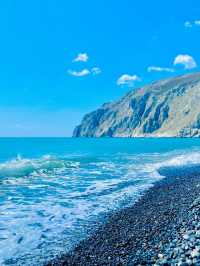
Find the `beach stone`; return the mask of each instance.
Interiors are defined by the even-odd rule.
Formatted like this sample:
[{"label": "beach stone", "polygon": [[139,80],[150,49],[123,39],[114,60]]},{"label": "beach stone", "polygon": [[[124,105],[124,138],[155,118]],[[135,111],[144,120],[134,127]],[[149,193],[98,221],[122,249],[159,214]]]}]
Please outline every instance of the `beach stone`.
[{"label": "beach stone", "polygon": [[199,256],[200,254],[198,249],[193,249],[191,253],[191,257],[194,258]]},{"label": "beach stone", "polygon": [[196,238],[200,238],[200,231],[196,231],[195,236]]},{"label": "beach stone", "polygon": [[[196,187],[200,182],[200,171],[198,176],[188,175],[184,169],[185,179],[177,175],[174,180],[167,178],[147,192],[134,206],[118,212],[110,217],[107,223],[99,228],[94,234],[78,246],[80,247],[63,259],[64,263],[56,264],[49,264],[48,266],[76,265],[79,266],[101,266],[105,265],[112,266],[152,265],[156,266],[163,265],[169,265],[173,266],[180,265],[184,266],[193,265],[200,265],[200,196],[200,186]],[[188,188],[190,188],[190,192],[187,194]]]},{"label": "beach stone", "polygon": [[189,234],[185,234],[184,236],[183,234],[183,239],[188,240],[189,240],[190,237]]},{"label": "beach stone", "polygon": [[158,254],[158,258],[161,259],[165,258],[164,257],[164,255],[162,254]]}]

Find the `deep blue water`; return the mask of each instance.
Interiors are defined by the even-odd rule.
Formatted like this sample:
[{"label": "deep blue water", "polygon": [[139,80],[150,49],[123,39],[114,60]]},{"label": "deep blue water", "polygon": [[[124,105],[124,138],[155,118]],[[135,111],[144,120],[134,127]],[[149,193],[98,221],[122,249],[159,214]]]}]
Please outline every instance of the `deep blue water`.
[{"label": "deep blue water", "polygon": [[173,166],[189,164],[200,164],[200,139],[194,139],[82,139],[60,138],[0,138],[0,265],[39,265],[51,258],[68,250],[83,238],[105,219],[105,214],[109,213],[133,203],[141,196],[144,191],[152,186],[154,182],[162,178],[158,173],[158,169],[163,166]]}]

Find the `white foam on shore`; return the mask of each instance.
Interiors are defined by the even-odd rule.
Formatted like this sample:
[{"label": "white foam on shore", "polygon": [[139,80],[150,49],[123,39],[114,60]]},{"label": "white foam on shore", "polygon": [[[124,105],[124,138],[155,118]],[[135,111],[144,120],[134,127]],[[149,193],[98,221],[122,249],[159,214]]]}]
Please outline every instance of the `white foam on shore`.
[{"label": "white foam on shore", "polygon": [[[41,264],[50,257],[66,251],[87,234],[87,229],[93,226],[93,222],[98,221],[100,216],[109,211],[117,209],[133,203],[148,189],[153,186],[154,182],[163,178],[157,170],[162,167],[169,167],[200,163],[200,151],[193,151],[182,151],[163,154],[141,154],[135,155],[119,154],[112,158],[102,158],[98,161],[87,161],[77,158],[74,160],[47,155],[37,159],[17,158],[0,164],[0,179],[1,183],[0,198],[0,211],[1,215],[0,226],[0,265],[4,265],[5,260],[14,259],[18,260],[10,261],[10,265],[38,265],[38,260]],[[17,258],[21,257],[21,261]]]}]

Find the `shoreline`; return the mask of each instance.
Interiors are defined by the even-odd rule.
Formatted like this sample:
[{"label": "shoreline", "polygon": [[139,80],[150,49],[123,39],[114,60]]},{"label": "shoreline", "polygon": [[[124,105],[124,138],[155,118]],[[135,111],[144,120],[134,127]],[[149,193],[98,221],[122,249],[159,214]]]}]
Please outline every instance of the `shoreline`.
[{"label": "shoreline", "polygon": [[[189,217],[189,213],[192,203],[200,196],[200,165],[196,166],[171,168],[166,168],[160,169],[160,174],[165,176],[165,178],[155,183],[153,187],[148,190],[135,204],[110,215],[107,222],[99,227],[92,235],[82,241],[70,252],[57,259],[47,263],[48,266],[75,265],[90,266],[99,265],[163,265],[161,255],[167,246],[174,240],[182,225],[183,221],[188,221]],[[167,265],[174,265],[172,264],[164,264]]]}]

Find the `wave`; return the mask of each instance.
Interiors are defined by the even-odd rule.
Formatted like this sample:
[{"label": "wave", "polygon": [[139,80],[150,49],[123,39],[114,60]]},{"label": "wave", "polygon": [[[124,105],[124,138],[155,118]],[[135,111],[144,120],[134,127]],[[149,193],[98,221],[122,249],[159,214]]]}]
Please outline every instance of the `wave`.
[{"label": "wave", "polygon": [[[70,160],[70,158],[60,157],[49,155],[45,155],[39,158],[22,158],[19,154],[16,158],[12,159],[0,164],[0,176],[3,177],[13,176],[14,177],[23,176],[27,176],[36,171],[51,171],[56,169],[71,168],[78,168],[80,165],[80,161],[77,160],[75,161]],[[130,159],[130,162],[134,157],[134,162],[143,163],[144,159],[148,158],[151,162],[145,166],[149,167],[151,166],[156,169],[160,167],[167,166],[171,167],[176,166],[182,166],[190,164],[200,164],[200,151],[192,151],[194,152],[189,151],[181,152],[179,150],[179,155],[175,152],[168,153],[164,154],[157,154],[159,153],[151,154],[147,154],[127,156],[126,158]],[[100,167],[105,170],[113,170],[116,166],[114,162],[91,162],[90,165],[96,166]],[[91,170],[91,173],[98,175],[102,172],[97,170]],[[123,158],[123,154],[120,156]]]},{"label": "wave", "polygon": [[14,159],[10,160],[0,164],[0,177],[20,177],[27,176],[31,174],[40,173],[40,174],[52,171],[58,169],[63,169],[69,167],[77,168],[79,166],[79,162],[72,162],[49,155],[42,156],[41,158],[35,159],[29,159],[23,158],[19,155]]},{"label": "wave", "polygon": [[[3,199],[0,203],[0,211],[2,215],[0,226],[0,265],[7,259],[18,257],[20,254],[21,259],[18,264],[14,262],[9,265],[40,265],[36,260],[46,260],[50,255],[55,256],[64,249],[70,248],[88,233],[90,227],[94,227],[94,221],[97,221],[101,215],[128,205],[133,203],[148,189],[158,180],[164,177],[159,173],[159,169],[163,167],[171,167],[200,164],[200,152],[197,150],[185,151],[174,151],[169,153],[135,154],[119,154],[114,156],[88,157],[85,154],[77,158],[47,155],[37,158],[22,158],[20,155],[13,159],[0,164],[0,181],[4,177],[6,182],[2,182],[1,186]],[[12,246],[12,249],[7,250],[6,246]],[[30,258],[30,248],[32,253],[33,259]],[[1,241],[1,233],[5,239]],[[8,182],[9,178],[13,182]],[[74,243],[70,243],[73,239]],[[41,251],[43,255],[41,259]]]}]

